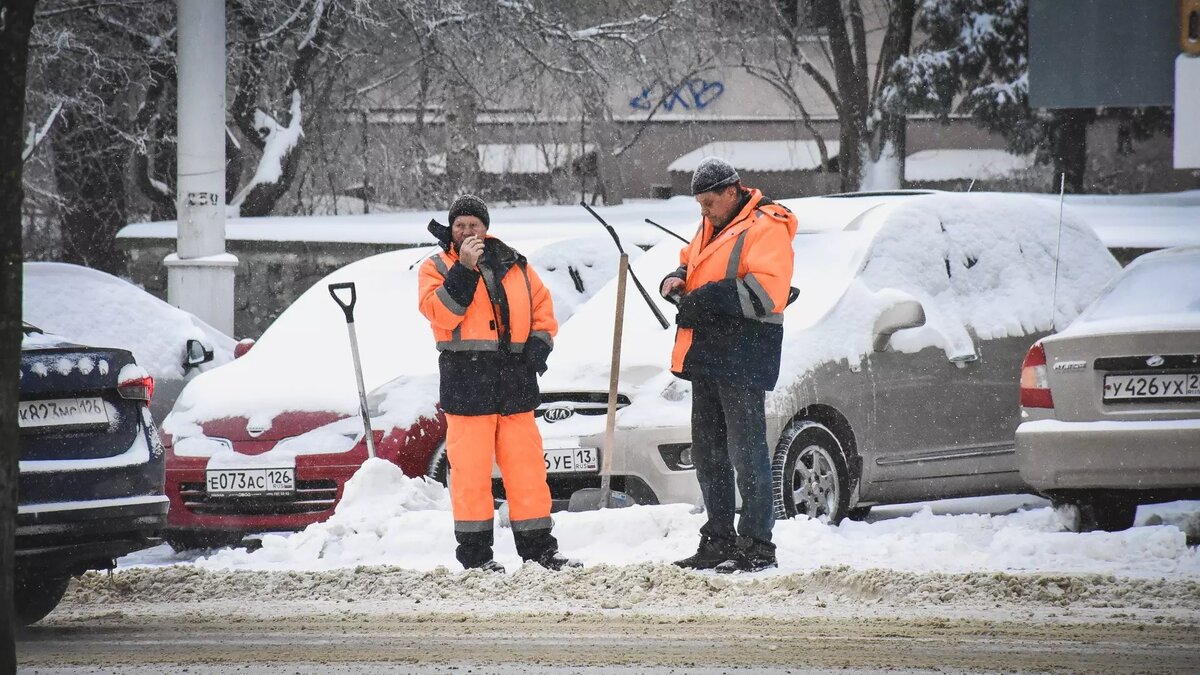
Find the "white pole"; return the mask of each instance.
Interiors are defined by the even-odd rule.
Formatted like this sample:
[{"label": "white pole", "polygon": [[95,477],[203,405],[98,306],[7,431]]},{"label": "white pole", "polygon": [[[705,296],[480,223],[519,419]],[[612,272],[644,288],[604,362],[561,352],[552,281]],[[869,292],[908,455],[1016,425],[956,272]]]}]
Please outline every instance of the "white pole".
[{"label": "white pole", "polygon": [[234,334],[233,306],[234,276],[238,259],[225,252],[225,3],[218,0],[177,0],[178,43],[177,62],[178,77],[177,214],[177,253],[167,257],[169,302],[192,313],[230,336]]}]

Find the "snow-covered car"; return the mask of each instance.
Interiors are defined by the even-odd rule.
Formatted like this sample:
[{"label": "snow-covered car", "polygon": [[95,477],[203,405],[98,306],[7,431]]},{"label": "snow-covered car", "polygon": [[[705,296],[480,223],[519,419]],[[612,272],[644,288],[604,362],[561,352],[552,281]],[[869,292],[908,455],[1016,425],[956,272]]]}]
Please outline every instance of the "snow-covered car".
[{"label": "snow-covered car", "polygon": [[[328,284],[355,281],[357,298],[354,317],[377,454],[412,476],[445,477],[444,417],[438,408],[437,354],[428,322],[417,310],[418,265],[430,249],[407,249],[378,255],[344,266],[313,286],[282,313],[248,352],[229,365],[200,376],[186,387],[162,428],[167,451],[167,493],[172,501],[167,539],[176,549],[230,543],[250,532],[300,529],[331,515],[346,482],[368,456],[345,317],[328,290]],[[528,257],[554,298],[557,317],[561,323],[616,272],[617,251],[602,232],[585,237],[514,241],[514,245]]]},{"label": "snow-covered car", "polygon": [[[805,514],[835,522],[879,504],[1026,491],[1014,463],[1014,432],[1018,423],[1017,390],[1021,359],[1035,340],[1073,318],[1120,269],[1094,233],[1068,210],[1060,226],[1056,205],[1019,195],[903,193],[782,200],[799,218],[793,283],[801,294],[786,311],[781,376],[766,402],[778,516]],[[702,501],[690,457],[690,383],[675,378],[667,369],[675,330],[661,328],[636,294],[627,297],[612,483],[641,503]],[[610,283],[563,328],[543,382],[539,424],[549,455],[586,455],[603,447],[615,289]],[[678,265],[678,242],[653,247],[633,267],[651,287]],[[549,475],[554,499],[567,499],[573,490],[599,483],[595,469]],[[672,317],[675,308],[655,295],[660,310]]]},{"label": "snow-covered car", "polygon": [[1134,260],[1092,304],[1064,330],[1037,342],[1029,351],[1022,368],[1020,396],[1022,422],[1015,433],[1020,474],[1028,484],[1052,500],[1075,530],[1121,530],[1132,526],[1138,504],[1200,498],[1200,247],[1183,247],[1148,253]]},{"label": "snow-covered car", "polygon": [[161,423],[187,381],[202,372],[233,361],[235,341],[193,315],[163,301],[128,282],[98,270],[70,264],[33,262],[23,264],[23,320],[50,332],[84,344],[127,349],[155,380],[155,396],[150,406],[154,420]]},{"label": "snow-covered car", "polygon": [[63,596],[71,577],[92,569],[112,569],[115,558],[158,543],[154,538],[165,524],[168,505],[164,492],[163,449],[148,409],[155,383],[128,350],[80,345],[25,323],[21,348],[18,413],[19,495],[15,537],[14,613],[23,624],[34,623],[53,610]]}]

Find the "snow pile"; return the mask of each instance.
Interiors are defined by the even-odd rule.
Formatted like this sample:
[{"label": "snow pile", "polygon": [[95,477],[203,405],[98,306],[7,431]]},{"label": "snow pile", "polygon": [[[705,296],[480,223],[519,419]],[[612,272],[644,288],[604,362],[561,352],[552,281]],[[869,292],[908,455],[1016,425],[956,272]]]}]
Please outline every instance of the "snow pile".
[{"label": "snow pile", "polygon": [[[910,515],[901,507],[878,508],[869,522],[846,521],[835,527],[804,517],[777,522],[773,531],[781,567],[756,578],[842,566],[858,569],[884,569],[919,573],[1022,572],[1078,574],[1091,573],[1138,577],[1200,578],[1200,551],[1187,545],[1187,534],[1179,528],[1197,513],[1197,502],[1170,504],[1160,514],[1144,507],[1138,518],[1143,525],[1123,532],[1068,533],[1052,509],[1036,497],[1007,497],[955,501],[948,513],[934,514],[934,503],[921,505]],[[293,535],[266,535],[259,551],[224,550],[195,563],[207,569],[318,570],[373,565],[390,565],[425,571],[441,566],[458,569],[448,493],[439,483],[405,477],[397,467],[377,458],[366,462],[346,486],[343,498],[330,519]],[[635,565],[645,563],[668,563],[694,553],[705,516],[688,505],[674,504],[612,510],[554,514],[556,536],[564,553],[589,565]],[[509,530],[496,527],[496,559],[511,570],[521,566]]]},{"label": "snow pile", "polygon": [[[708,143],[674,160],[668,167],[669,172],[693,173],[704,159],[711,156],[719,157],[740,171],[771,172],[817,170],[821,165],[819,145],[813,140],[773,140],[769,141],[741,141]],[[838,141],[827,141],[825,145],[829,159],[837,157],[840,145]]]},{"label": "snow pile", "polygon": [[47,332],[51,332],[83,345],[127,349],[156,380],[180,380],[186,375],[183,366],[187,339],[198,339],[215,352],[213,361],[201,366],[202,372],[233,360],[234,340],[190,314],[170,305],[123,280],[93,269],[62,263],[24,263],[22,319]]},{"label": "snow pile", "polygon": [[327,521],[309,526],[306,530],[289,536],[267,535],[262,539],[262,548],[250,554],[236,550],[221,551],[199,562],[202,566],[221,567],[261,566],[265,567],[318,569],[385,562],[399,552],[420,569],[444,562],[444,549],[429,546],[427,530],[442,528],[449,520],[449,494],[441,485],[422,478],[408,478],[397,466],[377,457],[367,460],[347,483],[334,514]]}]

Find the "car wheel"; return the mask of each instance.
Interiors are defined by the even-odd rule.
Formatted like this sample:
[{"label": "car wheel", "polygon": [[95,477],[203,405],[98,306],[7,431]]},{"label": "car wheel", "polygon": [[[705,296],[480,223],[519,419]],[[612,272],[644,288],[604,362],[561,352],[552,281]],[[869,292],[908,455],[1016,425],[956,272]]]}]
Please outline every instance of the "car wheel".
[{"label": "car wheel", "polygon": [[1126,530],[1133,526],[1136,516],[1137,504],[1109,496],[1092,495],[1052,498],[1052,506],[1068,530],[1074,532],[1108,531],[1112,532]]},{"label": "car wheel", "polygon": [[42,578],[16,578],[14,585],[14,612],[21,625],[30,625],[45,617],[59,604],[69,584],[70,576],[54,576]]},{"label": "car wheel", "polygon": [[220,548],[234,546],[240,543],[245,536],[240,532],[212,531],[171,531],[163,534],[163,539],[171,546],[174,551],[179,552],[196,549]]},{"label": "car wheel", "polygon": [[805,515],[836,525],[848,515],[850,488],[846,457],[838,438],[825,426],[811,421],[803,421],[791,424],[783,434],[775,451],[772,462],[776,517],[784,519]]}]

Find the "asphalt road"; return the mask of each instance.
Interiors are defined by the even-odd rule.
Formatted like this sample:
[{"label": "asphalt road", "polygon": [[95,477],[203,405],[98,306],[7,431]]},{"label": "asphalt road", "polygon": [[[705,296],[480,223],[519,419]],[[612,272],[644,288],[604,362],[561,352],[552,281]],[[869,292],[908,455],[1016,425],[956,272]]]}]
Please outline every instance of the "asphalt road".
[{"label": "asphalt road", "polygon": [[20,673],[366,673],[370,672],[542,674],[547,673],[813,673],[1051,672],[1056,673],[1200,673],[1197,624],[1188,617],[1168,619],[1117,615],[1079,619],[1054,614],[1023,617],[1011,614],[995,620],[974,616],[849,616],[806,611],[804,616],[778,617],[650,615],[633,612],[543,612],[481,615],[349,608],[342,604],[278,603],[266,610],[249,598],[246,603],[194,603],[178,606],[133,603],[69,608],[27,631],[18,642]]}]

